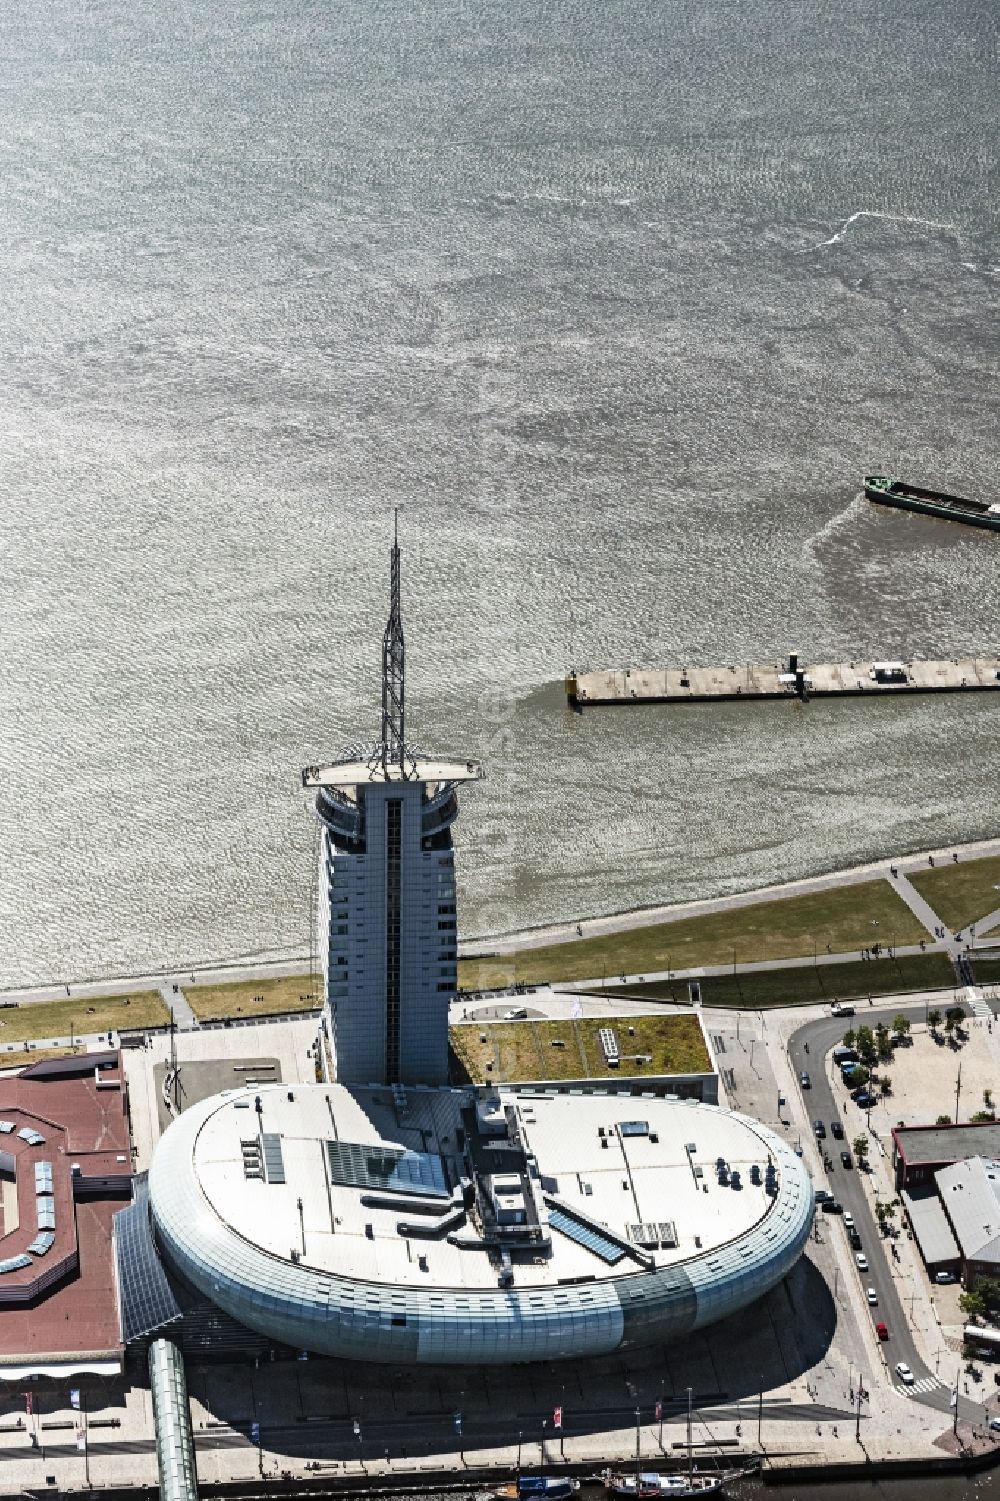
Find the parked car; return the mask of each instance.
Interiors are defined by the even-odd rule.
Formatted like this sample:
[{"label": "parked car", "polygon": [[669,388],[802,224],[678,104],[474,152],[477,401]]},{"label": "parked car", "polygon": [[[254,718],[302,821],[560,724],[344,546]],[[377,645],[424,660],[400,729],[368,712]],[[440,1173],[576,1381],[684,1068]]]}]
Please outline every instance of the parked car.
[{"label": "parked car", "polygon": [[845,1169],[851,1169],[853,1166],[853,1160],[849,1151],[843,1150],[840,1154],[840,1159],[842,1164]]},{"label": "parked car", "polygon": [[867,1287],[867,1300],[870,1306],[877,1306],[878,1302],[877,1291],[872,1287]]},{"label": "parked car", "polygon": [[855,1222],[851,1211],[846,1211],[844,1217],[844,1222],[846,1227],[850,1230],[854,1228]]},{"label": "parked car", "polygon": [[943,1285],[955,1283],[957,1279],[955,1274],[950,1271],[940,1271],[934,1274],[934,1282]]},{"label": "parked car", "polygon": [[863,1088],[862,1090],[853,1094],[856,1104],[862,1109],[871,1109],[877,1102],[876,1097]]},{"label": "parked car", "polygon": [[528,1012],[526,1008],[512,1008],[505,1013],[503,1019],[507,1021],[523,1020],[528,1018]]},{"label": "parked car", "polygon": [[814,1198],[817,1203],[821,1203],[825,1201],[833,1198],[832,1193],[827,1189],[821,1187],[814,1189]]},{"label": "parked car", "polygon": [[996,1432],[1000,1431],[1000,1417],[994,1417],[989,1420],[989,1430]]},{"label": "parked car", "polygon": [[912,1385],[914,1381],[914,1377],[911,1369],[906,1363],[902,1361],[896,1364],[895,1370],[897,1375],[905,1385]]},{"label": "parked car", "polygon": [[878,1339],[883,1342],[888,1341],[889,1337],[889,1332],[885,1322],[876,1322],[875,1328]]},{"label": "parked car", "polygon": [[800,1075],[800,1084],[803,1089],[807,1089],[811,1088],[811,1081],[809,1073],[803,1070]]},{"label": "parked car", "polygon": [[862,1243],[861,1238],[855,1227],[849,1231],[849,1240],[853,1250],[858,1251],[862,1250]]},{"label": "parked car", "polygon": [[862,1252],[858,1252],[855,1256],[856,1265],[860,1271],[867,1271],[869,1267],[868,1261],[866,1255]]},{"label": "parked car", "polygon": [[842,1140],[844,1137],[844,1128],[840,1121],[836,1120],[831,1122],[830,1130],[832,1135],[835,1139]]},{"label": "parked car", "polygon": [[824,1139],[826,1136],[826,1128],[822,1120],[816,1120],[814,1123],[814,1132],[817,1139]]},{"label": "parked car", "polygon": [[821,1203],[821,1211],[828,1214],[839,1214],[843,1213],[841,1204],[836,1200],[832,1198],[828,1198]]},{"label": "parked car", "polygon": [[831,1007],[831,1014],[835,1016],[844,1017],[850,1017],[855,1015],[855,1007],[851,1005],[835,1001]]}]

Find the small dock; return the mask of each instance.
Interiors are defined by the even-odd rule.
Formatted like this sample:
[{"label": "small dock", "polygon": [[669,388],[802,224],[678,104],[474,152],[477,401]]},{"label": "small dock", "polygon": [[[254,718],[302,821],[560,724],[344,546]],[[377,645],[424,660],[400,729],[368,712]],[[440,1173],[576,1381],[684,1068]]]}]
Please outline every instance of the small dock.
[{"label": "small dock", "polygon": [[792,653],[786,662],[712,667],[668,668],[633,668],[593,672],[568,672],[565,685],[569,703],[575,708],[643,703],[714,702],[722,701],[907,695],[918,693],[953,693],[1000,689],[1000,658],[972,658],[944,661],[859,661],[847,663],[805,665]]}]

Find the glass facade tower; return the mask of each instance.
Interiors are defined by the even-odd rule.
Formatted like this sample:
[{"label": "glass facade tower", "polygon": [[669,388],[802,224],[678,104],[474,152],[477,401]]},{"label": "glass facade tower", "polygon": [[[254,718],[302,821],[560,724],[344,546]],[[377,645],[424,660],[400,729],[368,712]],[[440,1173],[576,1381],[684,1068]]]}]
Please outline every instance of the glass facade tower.
[{"label": "glass facade tower", "polygon": [[448,762],[426,757],[409,746],[405,738],[404,651],[399,592],[399,547],[393,540],[390,613],[383,646],[382,736],[373,746],[356,749],[334,764],[303,771],[304,786],[316,789],[316,810],[321,826],[318,881],[318,940],[327,1026],[337,1081],[347,1084],[444,1084],[448,1077],[448,1009],[457,984],[457,929],[452,825],[458,813],[457,785],[483,775],[475,762]]}]

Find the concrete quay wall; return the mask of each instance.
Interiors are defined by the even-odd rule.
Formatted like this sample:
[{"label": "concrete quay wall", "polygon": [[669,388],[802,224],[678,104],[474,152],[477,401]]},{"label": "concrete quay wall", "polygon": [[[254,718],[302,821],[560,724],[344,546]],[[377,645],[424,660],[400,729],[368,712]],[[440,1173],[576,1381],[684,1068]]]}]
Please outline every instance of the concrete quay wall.
[{"label": "concrete quay wall", "polygon": [[912,661],[901,664],[904,671],[894,676],[876,672],[875,661],[809,665],[792,658],[787,662],[687,668],[630,668],[582,673],[571,671],[566,679],[567,697],[575,707],[622,705],[635,702],[699,702],[832,697],[893,696],[920,693],[968,692],[1000,688],[1000,658],[971,658],[946,661]]}]

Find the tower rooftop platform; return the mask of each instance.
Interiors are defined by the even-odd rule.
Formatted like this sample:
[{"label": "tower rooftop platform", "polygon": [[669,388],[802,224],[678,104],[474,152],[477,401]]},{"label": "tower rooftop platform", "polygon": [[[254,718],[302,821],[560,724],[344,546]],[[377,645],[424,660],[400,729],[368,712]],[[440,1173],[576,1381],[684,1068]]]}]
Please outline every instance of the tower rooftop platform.
[{"label": "tower rooftop platform", "polygon": [[474,761],[455,762],[416,757],[403,767],[398,764],[383,765],[360,759],[336,762],[326,766],[312,766],[302,769],[303,788],[344,787],[392,782],[419,781],[442,784],[481,780],[484,774],[481,764]]}]

